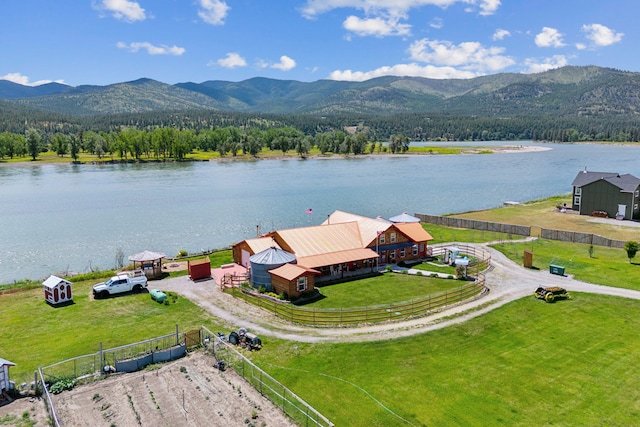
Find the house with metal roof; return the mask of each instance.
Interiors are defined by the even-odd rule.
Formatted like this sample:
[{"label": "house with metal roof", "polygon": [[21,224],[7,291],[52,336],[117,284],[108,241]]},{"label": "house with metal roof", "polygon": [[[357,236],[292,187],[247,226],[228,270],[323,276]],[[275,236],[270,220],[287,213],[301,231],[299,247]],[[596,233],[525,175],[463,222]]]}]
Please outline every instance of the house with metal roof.
[{"label": "house with metal roof", "polygon": [[273,231],[263,236],[242,241],[232,247],[234,262],[249,267],[246,262],[254,255],[270,247],[277,248],[294,255],[297,268],[286,267],[282,269],[272,268],[267,272],[278,277],[275,283],[284,279],[291,283],[295,280],[302,282],[302,275],[309,277],[309,273],[313,274],[315,284],[344,280],[348,278],[373,274],[381,264],[417,259],[427,256],[427,243],[433,239],[422,227],[419,223],[395,223],[379,218],[370,218],[335,210],[321,225]]},{"label": "house with metal roof", "polygon": [[572,209],[583,215],[591,215],[595,212],[606,212],[607,217],[627,220],[640,219],[639,203],[640,199],[640,179],[632,175],[612,172],[602,172],[588,171],[585,167],[584,171],[579,172],[572,183],[573,189],[573,197]]}]

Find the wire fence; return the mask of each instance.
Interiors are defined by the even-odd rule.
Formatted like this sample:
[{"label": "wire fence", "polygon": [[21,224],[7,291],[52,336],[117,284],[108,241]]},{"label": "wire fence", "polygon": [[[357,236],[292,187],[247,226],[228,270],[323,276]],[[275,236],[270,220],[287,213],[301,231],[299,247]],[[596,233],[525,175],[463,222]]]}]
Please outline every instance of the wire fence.
[{"label": "wire fence", "polygon": [[245,379],[248,383],[269,400],[285,414],[301,426],[309,426],[332,427],[333,423],[310,405],[290,390],[257,366],[216,334],[202,326],[203,343],[207,352],[213,353],[216,359],[224,361],[226,365],[230,367]]},{"label": "wire fence", "polygon": [[49,415],[51,423],[54,427],[61,427],[60,423],[57,416],[54,405],[45,380],[41,368],[36,371],[37,384],[39,385],[37,387],[43,389],[43,401]]},{"label": "wire fence", "polygon": [[184,333],[180,332],[177,325],[174,333],[114,348],[102,349],[101,343],[99,350],[93,353],[75,357],[50,365],[41,368],[43,380],[49,383],[53,383],[61,379],[79,379],[93,377],[104,372],[105,367],[114,367],[120,362],[143,357],[146,355],[151,355],[169,350],[179,345],[184,342]]}]

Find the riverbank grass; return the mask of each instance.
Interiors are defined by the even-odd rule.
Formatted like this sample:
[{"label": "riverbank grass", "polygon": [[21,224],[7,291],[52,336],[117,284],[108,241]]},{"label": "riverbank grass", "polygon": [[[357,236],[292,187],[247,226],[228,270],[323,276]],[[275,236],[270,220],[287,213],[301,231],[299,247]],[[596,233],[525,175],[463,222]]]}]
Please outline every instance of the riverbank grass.
[{"label": "riverbank grass", "polygon": [[640,302],[601,295],[573,294],[574,299],[550,305],[529,296],[462,324],[408,338],[367,343],[325,344],[283,343],[280,347],[288,351],[263,351],[252,354],[255,362],[338,425],[362,426],[381,425],[632,425],[636,423],[640,408],[637,397],[637,386],[640,376],[635,367],[640,363],[640,343],[637,339],[637,331],[640,326]]}]

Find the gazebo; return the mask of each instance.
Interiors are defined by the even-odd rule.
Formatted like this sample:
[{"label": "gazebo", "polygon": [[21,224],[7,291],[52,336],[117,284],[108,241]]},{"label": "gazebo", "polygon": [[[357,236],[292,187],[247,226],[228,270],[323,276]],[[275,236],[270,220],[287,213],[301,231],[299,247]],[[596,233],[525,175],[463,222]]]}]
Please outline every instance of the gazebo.
[{"label": "gazebo", "polygon": [[390,218],[389,219],[391,222],[396,223],[409,223],[420,222],[420,219],[407,213],[408,212],[403,212],[403,213]]},{"label": "gazebo", "polygon": [[154,278],[159,277],[162,273],[162,264],[161,260],[166,257],[166,253],[152,252],[154,251],[145,250],[145,251],[129,256],[128,260],[134,262],[134,268],[136,267],[136,263],[140,263],[140,268],[144,273],[147,278]]}]

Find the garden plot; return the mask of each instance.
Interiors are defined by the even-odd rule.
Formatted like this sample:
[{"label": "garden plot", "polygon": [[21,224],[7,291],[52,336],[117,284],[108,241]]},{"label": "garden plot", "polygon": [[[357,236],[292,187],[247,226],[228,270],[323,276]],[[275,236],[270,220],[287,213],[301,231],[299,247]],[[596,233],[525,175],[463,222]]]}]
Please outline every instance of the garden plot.
[{"label": "garden plot", "polygon": [[213,367],[214,359],[201,352],[196,352],[176,361],[162,365],[157,369],[127,374],[116,374],[107,379],[81,386],[54,396],[54,405],[62,426],[69,427],[105,425],[118,426],[264,426],[287,427],[296,425],[230,368],[222,372]]}]

